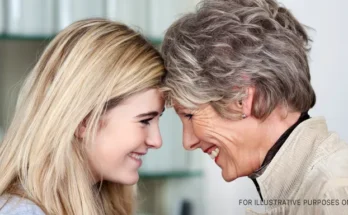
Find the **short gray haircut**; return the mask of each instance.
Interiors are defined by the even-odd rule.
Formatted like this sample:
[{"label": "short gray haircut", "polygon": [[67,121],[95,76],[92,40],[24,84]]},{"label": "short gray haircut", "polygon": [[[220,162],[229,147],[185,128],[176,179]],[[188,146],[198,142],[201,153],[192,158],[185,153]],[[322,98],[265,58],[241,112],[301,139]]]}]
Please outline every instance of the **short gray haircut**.
[{"label": "short gray haircut", "polygon": [[293,16],[289,10],[280,6],[275,0],[211,0],[202,2],[195,13],[186,14],[170,26],[166,33],[162,46],[162,53],[168,73],[163,81],[165,94],[168,102],[176,102],[186,108],[194,109],[203,104],[210,104],[221,116],[230,118],[240,116],[240,113],[228,109],[228,104],[245,98],[247,87],[254,87],[255,91],[252,111],[252,115],[260,119],[266,118],[278,104],[285,104],[290,110],[303,112],[307,111],[314,106],[316,99],[315,93],[310,82],[310,75],[307,55],[310,49],[309,44],[310,40],[303,25]]}]

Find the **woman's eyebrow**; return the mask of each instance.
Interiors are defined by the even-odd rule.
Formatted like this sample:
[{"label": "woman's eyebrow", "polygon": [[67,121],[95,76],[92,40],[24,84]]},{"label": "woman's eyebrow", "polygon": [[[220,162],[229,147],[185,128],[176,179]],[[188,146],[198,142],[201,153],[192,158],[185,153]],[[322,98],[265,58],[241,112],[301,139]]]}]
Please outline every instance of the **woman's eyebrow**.
[{"label": "woman's eyebrow", "polygon": [[140,114],[136,116],[137,118],[150,117],[154,117],[160,114],[158,113],[160,112],[155,111],[151,111],[149,112]]}]

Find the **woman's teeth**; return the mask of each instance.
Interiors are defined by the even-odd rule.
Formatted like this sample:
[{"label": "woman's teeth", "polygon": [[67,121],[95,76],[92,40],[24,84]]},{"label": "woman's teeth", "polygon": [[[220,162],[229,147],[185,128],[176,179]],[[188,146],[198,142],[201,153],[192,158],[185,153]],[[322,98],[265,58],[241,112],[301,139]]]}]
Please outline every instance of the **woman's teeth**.
[{"label": "woman's teeth", "polygon": [[141,160],[142,157],[143,156],[135,153],[130,153],[129,156],[135,159],[140,160]]},{"label": "woman's teeth", "polygon": [[210,156],[213,160],[218,156],[219,152],[219,148],[214,149],[211,153]]}]

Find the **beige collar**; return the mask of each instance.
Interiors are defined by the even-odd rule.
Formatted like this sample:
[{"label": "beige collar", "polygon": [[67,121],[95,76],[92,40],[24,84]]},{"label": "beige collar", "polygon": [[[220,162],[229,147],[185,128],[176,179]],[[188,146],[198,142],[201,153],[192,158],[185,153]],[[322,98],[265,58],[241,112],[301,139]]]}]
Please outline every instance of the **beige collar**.
[{"label": "beige collar", "polygon": [[[315,117],[305,121],[298,125],[285,142],[266,169],[262,174],[256,178],[257,181],[260,187],[261,193],[264,200],[291,200],[291,196],[294,195],[308,170],[310,170],[310,166],[314,158],[314,152],[319,145],[318,141],[322,140],[327,137],[328,131],[324,117]],[[273,206],[267,206],[271,208]]]}]

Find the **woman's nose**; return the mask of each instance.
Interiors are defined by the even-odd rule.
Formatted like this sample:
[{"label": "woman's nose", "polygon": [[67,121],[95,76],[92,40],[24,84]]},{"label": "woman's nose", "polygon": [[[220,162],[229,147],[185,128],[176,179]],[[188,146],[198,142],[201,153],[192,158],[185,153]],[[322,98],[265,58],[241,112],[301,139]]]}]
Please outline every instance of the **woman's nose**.
[{"label": "woman's nose", "polygon": [[186,150],[194,150],[198,148],[199,148],[200,142],[200,141],[197,136],[196,136],[192,130],[184,127],[183,130],[183,145]]},{"label": "woman's nose", "polygon": [[157,128],[150,132],[146,141],[146,144],[151,148],[159,149],[162,145],[162,139],[158,125]]}]

